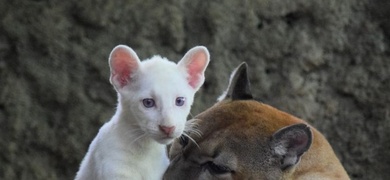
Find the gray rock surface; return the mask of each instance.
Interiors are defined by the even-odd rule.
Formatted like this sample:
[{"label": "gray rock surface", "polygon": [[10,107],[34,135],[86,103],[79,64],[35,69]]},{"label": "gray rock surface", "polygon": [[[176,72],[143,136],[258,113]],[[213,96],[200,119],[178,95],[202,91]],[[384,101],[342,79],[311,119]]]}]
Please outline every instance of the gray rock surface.
[{"label": "gray rock surface", "polygon": [[73,179],[90,142],[101,125],[114,114],[116,103],[116,94],[109,81],[108,55],[114,46],[121,44],[130,45],[143,60],[155,54],[160,54],[177,62],[187,50],[196,45],[205,45],[210,49],[211,61],[204,86],[197,95],[192,112],[193,116],[212,105],[227,85],[229,75],[233,68],[245,60],[249,65],[253,91],[260,100],[309,121],[328,138],[352,179],[384,179],[390,177],[390,72],[390,3],[385,0],[346,0],[338,1],[311,0],[244,0],[206,1],[172,0],[163,1],[143,0],[94,1],[90,0],[48,1],[1,0],[0,6],[0,179]]}]

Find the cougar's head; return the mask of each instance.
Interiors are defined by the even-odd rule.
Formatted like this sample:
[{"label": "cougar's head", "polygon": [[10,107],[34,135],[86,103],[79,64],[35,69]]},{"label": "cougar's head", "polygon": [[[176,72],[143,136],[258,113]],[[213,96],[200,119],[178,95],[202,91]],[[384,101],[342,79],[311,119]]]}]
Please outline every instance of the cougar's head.
[{"label": "cougar's head", "polygon": [[312,132],[309,126],[303,121],[288,114],[254,100],[251,93],[249,81],[247,75],[247,65],[243,63],[235,69],[231,76],[228,88],[223,94],[215,105],[197,116],[188,122],[193,128],[187,131],[187,134],[175,140],[170,149],[169,156],[171,162],[165,174],[164,179],[168,180],[173,179],[200,179],[204,180],[219,179],[254,179],[258,180],[265,179],[269,180],[285,178],[294,172],[295,167],[299,164],[301,157],[309,148],[312,142]]}]

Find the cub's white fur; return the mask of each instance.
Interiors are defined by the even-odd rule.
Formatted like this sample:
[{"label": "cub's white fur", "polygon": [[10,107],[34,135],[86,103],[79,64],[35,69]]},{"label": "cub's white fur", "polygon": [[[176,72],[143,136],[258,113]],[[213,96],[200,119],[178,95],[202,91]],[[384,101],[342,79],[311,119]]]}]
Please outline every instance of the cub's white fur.
[{"label": "cub's white fur", "polygon": [[119,45],[112,50],[109,60],[111,75],[110,80],[118,94],[118,106],[115,114],[110,121],[104,124],[91,144],[76,176],[75,180],[121,179],[148,180],[161,179],[169,163],[166,153],[166,145],[182,134],[185,127],[185,123],[191,107],[195,93],[204,82],[204,72],[209,62],[209,54],[207,49],[201,46],[195,47],[188,51],[184,57],[176,64],[159,56],[155,56],[150,59],[141,62],[135,52],[127,46]]}]

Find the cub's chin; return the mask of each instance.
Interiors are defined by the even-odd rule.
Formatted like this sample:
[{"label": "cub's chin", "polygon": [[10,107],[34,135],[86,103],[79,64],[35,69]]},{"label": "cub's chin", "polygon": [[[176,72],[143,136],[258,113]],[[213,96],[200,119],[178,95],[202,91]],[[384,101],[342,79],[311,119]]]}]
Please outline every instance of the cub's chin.
[{"label": "cub's chin", "polygon": [[161,137],[153,138],[156,142],[157,142],[161,144],[166,145],[171,144],[176,137],[168,137],[164,136],[166,137],[159,136]]}]

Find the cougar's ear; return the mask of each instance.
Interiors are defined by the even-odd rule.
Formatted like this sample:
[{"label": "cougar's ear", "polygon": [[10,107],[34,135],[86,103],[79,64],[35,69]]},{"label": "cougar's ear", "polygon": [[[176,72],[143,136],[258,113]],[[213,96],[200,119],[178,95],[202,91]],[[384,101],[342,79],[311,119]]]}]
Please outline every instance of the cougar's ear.
[{"label": "cougar's ear", "polygon": [[109,59],[109,64],[111,73],[110,77],[110,81],[113,86],[118,90],[127,85],[131,82],[132,77],[139,68],[140,64],[140,61],[137,55],[130,47],[123,45],[119,45],[114,48],[110,54]]},{"label": "cougar's ear", "polygon": [[232,72],[227,90],[218,98],[219,101],[231,99],[229,100],[244,100],[253,99],[253,98],[250,87],[250,82],[248,78],[247,70],[248,66],[245,62],[243,62]]},{"label": "cougar's ear", "polygon": [[296,125],[291,125],[281,129],[274,133],[271,140],[271,147],[276,155],[280,158],[281,165],[280,169],[284,170],[297,164],[302,156],[310,147],[312,143],[312,133],[309,126],[305,124],[294,124]]}]

